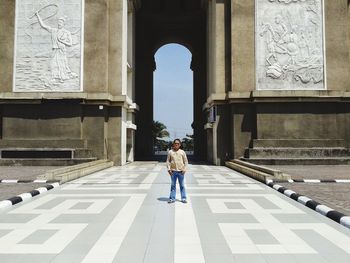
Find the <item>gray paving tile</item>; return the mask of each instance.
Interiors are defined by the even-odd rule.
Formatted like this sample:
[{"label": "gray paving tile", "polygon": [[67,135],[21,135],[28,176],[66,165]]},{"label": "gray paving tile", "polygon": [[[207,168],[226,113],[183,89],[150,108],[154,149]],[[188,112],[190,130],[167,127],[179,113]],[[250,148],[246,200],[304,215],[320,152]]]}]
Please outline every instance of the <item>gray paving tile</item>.
[{"label": "gray paving tile", "polygon": [[38,230],[33,233],[24,239],[17,243],[20,244],[41,244],[48,240],[51,237],[56,233],[57,233],[58,230],[51,230],[41,229],[43,230]]},{"label": "gray paving tile", "polygon": [[45,254],[37,254],[39,255],[33,254],[28,254],[20,261],[18,262],[25,263],[42,263],[51,262],[55,259],[56,255],[50,254],[51,255]]},{"label": "gray paving tile", "polygon": [[217,262],[224,263],[234,263],[238,261],[235,261],[234,256],[231,254],[210,254],[206,253],[205,256],[205,262],[208,263],[219,263]]},{"label": "gray paving tile", "polygon": [[297,261],[300,263],[332,263],[332,261],[329,261],[325,258],[321,256],[316,254],[308,255],[306,254],[302,255],[297,255],[297,254],[293,256],[297,259]]},{"label": "gray paving tile", "polygon": [[275,237],[274,237],[266,230],[249,230],[249,229],[245,231],[249,237],[254,243],[255,244],[263,245],[268,244],[279,244]]},{"label": "gray paving tile", "polygon": [[20,263],[25,262],[26,256],[27,255],[19,255],[5,254],[1,254],[0,257],[1,263]]},{"label": "gray paving tile", "polygon": [[285,254],[281,255],[272,254],[270,255],[263,255],[264,258],[267,263],[281,263],[281,260],[284,263],[299,263],[297,259],[296,259],[294,255],[289,255]]},{"label": "gray paving tile", "polygon": [[[240,263],[267,263],[267,262],[263,256],[261,255],[234,255],[235,262]],[[281,258],[281,262],[283,262],[282,257]]]},{"label": "gray paving tile", "polygon": [[244,209],[244,207],[241,203],[237,202],[236,203],[232,202],[225,202],[226,207],[229,209]]},{"label": "gray paving tile", "polygon": [[76,204],[72,207],[70,208],[71,210],[78,209],[76,210],[81,209],[86,209],[90,207],[93,203],[91,202],[82,202],[84,201],[80,202]]},{"label": "gray paving tile", "polygon": [[312,230],[295,230],[294,232],[305,241],[309,245],[316,250],[319,254],[320,255],[326,258],[332,258],[332,255],[336,255],[340,257],[344,257],[350,260],[350,254],[348,254],[343,250],[340,248],[335,244],[331,242],[323,236],[316,232]]},{"label": "gray paving tile", "polygon": [[4,229],[0,229],[0,238],[4,236],[10,232],[12,231],[10,230]]},{"label": "gray paving tile", "polygon": [[[35,214],[14,214],[4,213],[0,213],[0,223],[6,224],[7,223],[25,223],[37,217],[37,215]],[[11,211],[10,209],[9,211]]]}]

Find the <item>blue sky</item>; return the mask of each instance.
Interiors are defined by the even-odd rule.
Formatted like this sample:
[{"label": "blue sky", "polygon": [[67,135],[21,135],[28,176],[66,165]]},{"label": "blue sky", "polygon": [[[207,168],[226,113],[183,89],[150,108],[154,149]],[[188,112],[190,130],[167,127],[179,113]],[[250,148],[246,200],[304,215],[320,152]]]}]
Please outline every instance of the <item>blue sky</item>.
[{"label": "blue sky", "polygon": [[169,44],[161,47],[155,54],[156,70],[154,73],[154,120],[160,121],[166,125],[170,134],[170,139],[174,139],[175,137],[182,138],[187,134],[193,134],[191,124],[193,121],[193,73],[190,67],[191,59],[192,55],[188,49],[181,45],[175,44]]}]

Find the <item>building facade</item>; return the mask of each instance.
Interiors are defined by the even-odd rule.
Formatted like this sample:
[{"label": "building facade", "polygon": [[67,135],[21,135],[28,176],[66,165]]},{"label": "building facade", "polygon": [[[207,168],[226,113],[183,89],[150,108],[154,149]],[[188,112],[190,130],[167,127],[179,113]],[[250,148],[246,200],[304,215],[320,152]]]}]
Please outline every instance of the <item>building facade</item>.
[{"label": "building facade", "polygon": [[310,158],[316,163],[319,156],[349,161],[350,133],[350,15],[348,0],[93,0],[49,0],[45,1],[27,0],[1,0],[0,16],[0,149],[75,149],[84,156],[84,149],[96,158],[113,160],[117,166],[136,160],[151,160],[153,156],[152,126],[153,114],[153,73],[156,67],[154,57],[157,50],[165,44],[177,43],[191,50],[194,94],[194,121],[195,159],[209,162],[219,165],[229,158],[245,157],[256,162],[285,158]]}]

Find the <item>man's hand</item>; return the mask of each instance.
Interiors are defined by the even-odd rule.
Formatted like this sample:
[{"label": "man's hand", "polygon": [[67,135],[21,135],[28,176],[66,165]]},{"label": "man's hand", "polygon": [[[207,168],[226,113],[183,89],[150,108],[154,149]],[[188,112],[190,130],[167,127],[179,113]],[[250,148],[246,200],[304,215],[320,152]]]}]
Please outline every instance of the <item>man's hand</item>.
[{"label": "man's hand", "polygon": [[172,171],[170,170],[168,170],[169,175],[171,176],[172,175]]},{"label": "man's hand", "polygon": [[187,171],[183,170],[181,172],[184,176],[186,172]]}]

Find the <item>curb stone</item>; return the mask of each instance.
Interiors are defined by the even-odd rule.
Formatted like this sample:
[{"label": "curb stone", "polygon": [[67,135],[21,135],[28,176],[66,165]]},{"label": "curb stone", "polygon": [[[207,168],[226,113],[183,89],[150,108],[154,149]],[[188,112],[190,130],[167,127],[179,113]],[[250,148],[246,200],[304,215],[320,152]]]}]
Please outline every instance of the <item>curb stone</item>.
[{"label": "curb stone", "polygon": [[272,179],[268,181],[270,182],[277,183],[350,183],[350,180],[346,179],[298,179],[282,180],[278,180],[280,179],[272,180]]},{"label": "curb stone", "polygon": [[23,201],[26,201],[38,195],[48,191],[55,188],[59,187],[59,183],[57,182],[55,182],[55,183],[41,187],[26,193],[21,194],[17,196],[12,197],[6,200],[0,201],[0,212],[5,210],[10,207]]},{"label": "curb stone", "polygon": [[32,180],[23,180],[17,179],[19,180],[7,179],[2,179],[4,180],[0,180],[0,183],[48,183],[50,184],[55,183],[60,181],[54,180],[44,180],[40,179]]},{"label": "curb stone", "polygon": [[268,186],[289,197],[294,200],[310,208],[323,215],[344,226],[348,228],[350,228],[350,216],[345,215],[331,208],[321,204],[311,199],[306,196],[301,195],[292,190],[286,188],[280,185],[276,184],[271,180],[267,180],[266,183]]}]

